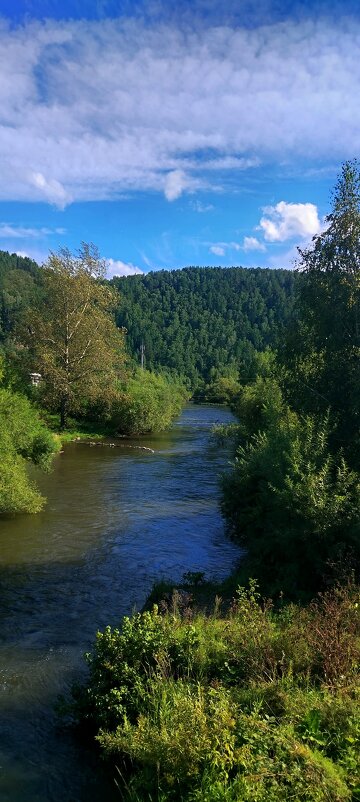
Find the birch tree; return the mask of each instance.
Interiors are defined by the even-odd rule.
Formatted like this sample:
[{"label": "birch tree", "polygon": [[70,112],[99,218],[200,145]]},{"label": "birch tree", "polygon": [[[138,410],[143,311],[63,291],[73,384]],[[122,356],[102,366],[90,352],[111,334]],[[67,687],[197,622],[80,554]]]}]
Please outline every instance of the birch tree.
[{"label": "birch tree", "polygon": [[28,326],[34,369],[42,374],[44,398],[50,407],[59,411],[61,428],[65,428],[69,411],[76,412],[82,399],[101,394],[121,373],[124,362],[124,332],[116,327],[113,313],[116,301],[116,293],[103,282],[106,273],[105,262],[101,259],[95,246],[83,243],[78,253],[74,255],[67,249],[62,249],[57,253],[51,253],[43,269],[43,299],[38,308],[28,314]]}]

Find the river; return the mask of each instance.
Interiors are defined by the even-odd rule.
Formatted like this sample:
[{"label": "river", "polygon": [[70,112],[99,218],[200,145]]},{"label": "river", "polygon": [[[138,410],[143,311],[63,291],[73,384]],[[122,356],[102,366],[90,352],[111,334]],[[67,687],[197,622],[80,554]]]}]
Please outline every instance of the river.
[{"label": "river", "polygon": [[54,709],[58,694],[67,693],[71,684],[84,670],[82,655],[92,644],[96,630],[108,624],[117,625],[122,615],[142,606],[154,581],[163,577],[178,581],[185,571],[204,570],[207,575],[220,577],[228,574],[238,555],[236,548],[225,536],[218,506],[217,476],[226,463],[226,455],[209,436],[215,422],[228,422],[232,418],[225,408],[211,406],[188,406],[169,432],[134,440],[118,440],[111,444],[70,443],[56,459],[51,475],[35,477],[48,501],[43,513],[32,516],[22,516],[0,521],[0,802],[110,802],[121,799],[95,755],[78,742],[73,732],[64,728]]}]

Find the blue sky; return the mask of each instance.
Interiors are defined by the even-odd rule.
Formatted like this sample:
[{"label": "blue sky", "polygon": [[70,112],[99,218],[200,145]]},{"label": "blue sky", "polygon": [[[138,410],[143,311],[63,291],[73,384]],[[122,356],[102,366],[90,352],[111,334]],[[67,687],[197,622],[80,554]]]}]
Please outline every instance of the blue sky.
[{"label": "blue sky", "polygon": [[272,0],[184,0],[180,2],[93,0],[0,0],[0,248],[30,255],[43,263],[49,251],[66,245],[75,251],[82,240],[94,242],[108,261],[109,275],[196,265],[292,267],[297,245],[303,246],[319,231],[330,208],[330,192],[343,161],[359,156],[360,144],[360,12],[358,2],[312,2]]}]

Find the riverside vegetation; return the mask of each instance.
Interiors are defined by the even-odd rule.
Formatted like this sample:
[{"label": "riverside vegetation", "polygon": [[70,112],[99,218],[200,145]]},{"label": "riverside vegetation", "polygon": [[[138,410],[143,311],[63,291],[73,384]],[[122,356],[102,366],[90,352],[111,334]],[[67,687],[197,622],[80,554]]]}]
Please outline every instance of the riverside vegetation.
[{"label": "riverside vegetation", "polygon": [[292,800],[339,802],[360,799],[360,704],[357,670],[359,658],[359,591],[351,586],[329,592],[305,609],[290,604],[275,612],[269,602],[262,604],[253,581],[248,591],[240,588],[228,613],[207,615],[187,609],[180,611],[175,600],[166,612],[158,608],[123,619],[122,631],[108,628],[98,635],[94,652],[88,656],[89,678],[87,687],[75,691],[76,713],[95,734],[103,754],[115,762],[118,769],[121,791],[128,800],[196,800],[236,802],[278,802]]},{"label": "riverside vegetation", "polygon": [[[141,370],[131,363],[125,349],[125,332],[116,326],[114,315],[118,295],[105,280],[105,265],[94,246],[83,244],[76,257],[66,250],[50,255],[48,262],[41,270],[31,260],[5,254],[0,261],[1,310],[2,388],[0,392],[0,447],[2,459],[0,486],[0,513],[37,512],[44,502],[27,475],[27,460],[48,470],[52,455],[59,449],[59,437],[53,437],[46,423],[66,439],[68,429],[87,435],[138,434],[165,429],[180,411],[189,392],[178,378]],[[30,373],[40,374],[41,380],[38,386],[30,386]]]},{"label": "riverside vegetation", "polygon": [[[3,361],[2,390],[4,402],[0,408],[1,449],[4,467],[1,480],[0,513],[36,512],[44,502],[28,478],[26,463],[30,461],[49,468],[51,448],[54,454],[59,444],[46,429],[46,425],[65,440],[71,437],[139,434],[166,429],[192,393],[202,400],[228,402],[238,385],[237,357],[253,354],[255,348],[274,341],[274,327],[283,325],[288,318],[292,302],[293,275],[284,271],[248,271],[238,268],[227,272],[209,269],[190,269],[177,273],[155,274],[144,277],[108,282],[105,277],[105,264],[95,247],[84,243],[76,256],[65,249],[51,254],[42,269],[30,258],[0,252],[0,352]],[[30,446],[24,444],[24,433],[40,426],[43,440],[47,440],[47,459],[34,460]],[[138,367],[138,353],[141,343],[145,346],[147,371]],[[29,385],[30,372],[41,374],[41,382],[36,388]],[[10,413],[4,415],[8,400]],[[170,339],[173,356],[168,352]]]},{"label": "riverside vegetation", "polygon": [[74,716],[91,728],[102,752],[117,768],[119,790],[125,799],[221,802],[340,802],[360,800],[360,605],[359,578],[360,556],[359,416],[360,208],[360,178],[357,162],[345,164],[336,187],[326,230],[315,238],[310,249],[301,252],[293,324],[276,352],[250,353],[236,378],[241,386],[234,386],[230,402],[240,421],[219,434],[233,440],[234,460],[222,483],[222,506],[230,531],[246,550],[239,570],[233,575],[234,599],[224,604],[218,597],[212,610],[202,611],[196,603],[201,577],[193,577],[193,585],[153,608],[124,619],[121,628],[98,633],[94,650],[87,657],[89,673],[87,685],[74,689]]}]

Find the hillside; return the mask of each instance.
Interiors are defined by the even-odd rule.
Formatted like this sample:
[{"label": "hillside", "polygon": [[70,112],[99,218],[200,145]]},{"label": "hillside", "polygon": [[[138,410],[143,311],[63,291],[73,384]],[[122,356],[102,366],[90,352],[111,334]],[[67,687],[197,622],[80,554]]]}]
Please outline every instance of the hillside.
[{"label": "hillside", "polygon": [[5,251],[0,251],[0,341],[10,334],[15,324],[26,307],[30,306],[35,296],[39,291],[37,284],[37,280],[40,274],[40,270],[36,262],[28,257],[21,257],[14,253],[11,254]]},{"label": "hillside", "polygon": [[275,342],[280,329],[291,316],[296,275],[292,272],[283,270],[232,268],[189,267],[182,270],[152,272],[143,276],[115,277],[111,283],[119,289],[120,299],[117,320],[119,326],[124,326],[128,332],[127,338],[129,351],[138,359],[141,342],[145,345],[146,366],[150,369],[168,368],[188,377],[194,386],[202,380],[207,382],[221,374],[226,375],[237,372],[240,360],[254,349],[261,350]]},{"label": "hillside", "polygon": [[[166,369],[188,378],[194,387],[222,376],[237,375],[240,363],[255,349],[260,350],[275,343],[283,326],[291,317],[296,276],[292,271],[265,269],[190,267],[182,270],[160,271],[127,277],[115,277],[110,283],[120,292],[116,319],[119,326],[127,330],[127,349],[138,363],[141,343],[145,345],[145,365],[150,370]],[[0,250],[0,341],[8,338],[25,309],[32,305],[41,290],[41,272],[35,261]]]}]

